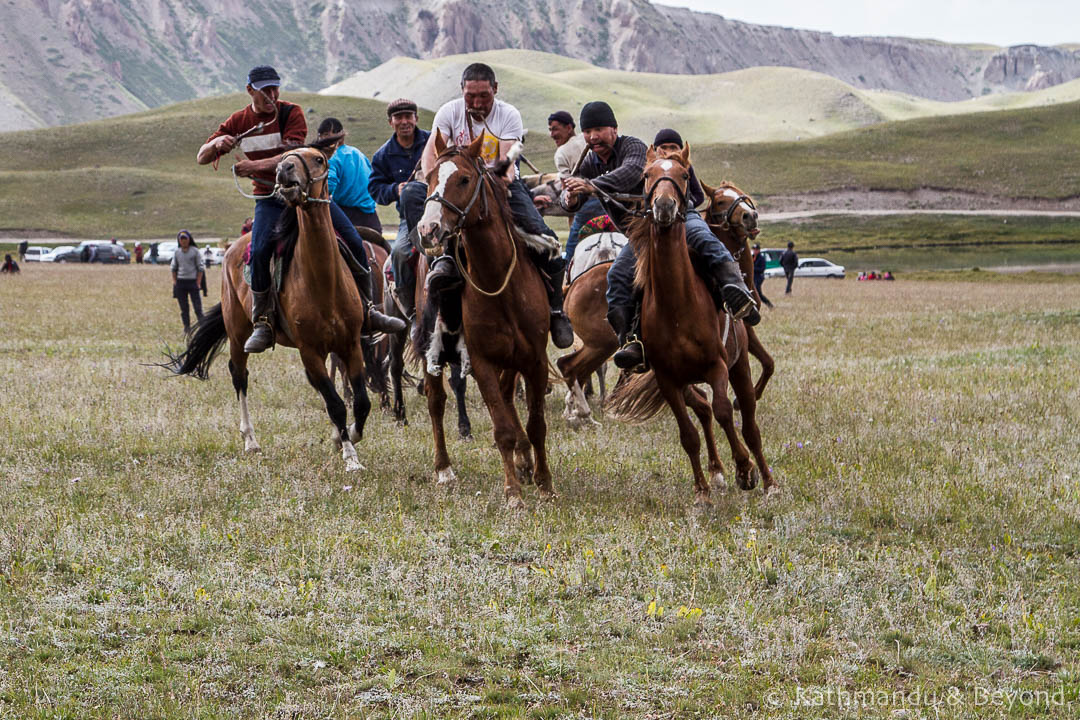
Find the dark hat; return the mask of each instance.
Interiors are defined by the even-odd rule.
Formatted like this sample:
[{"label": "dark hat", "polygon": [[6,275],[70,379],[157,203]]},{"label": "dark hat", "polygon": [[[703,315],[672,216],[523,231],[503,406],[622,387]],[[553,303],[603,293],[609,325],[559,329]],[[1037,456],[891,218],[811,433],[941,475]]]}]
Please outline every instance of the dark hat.
[{"label": "dark hat", "polygon": [[580,113],[580,127],[583,131],[598,127],[617,127],[617,122],[613,110],[606,102],[600,101],[593,101],[584,105]]},{"label": "dark hat", "polygon": [[387,114],[388,118],[398,113],[408,112],[415,113],[417,112],[417,106],[415,102],[404,98],[399,98],[389,103],[387,107]]},{"label": "dark hat", "polygon": [[272,86],[281,86],[281,81],[280,77],[274,68],[265,64],[264,66],[257,66],[251,69],[248,74],[248,82],[254,89],[259,90]]},{"label": "dark hat", "polygon": [[548,116],[548,123],[555,121],[568,126],[574,127],[575,125],[574,121],[569,112],[561,110],[555,112]]},{"label": "dark hat", "polygon": [[654,139],[653,143],[654,147],[658,147],[663,144],[672,143],[677,144],[681,149],[683,146],[683,141],[679,133],[673,129],[665,128],[658,132]]},{"label": "dark hat", "polygon": [[190,239],[194,239],[191,234],[188,230],[184,229],[178,232],[177,237],[177,241],[179,241],[181,237],[186,236]]}]

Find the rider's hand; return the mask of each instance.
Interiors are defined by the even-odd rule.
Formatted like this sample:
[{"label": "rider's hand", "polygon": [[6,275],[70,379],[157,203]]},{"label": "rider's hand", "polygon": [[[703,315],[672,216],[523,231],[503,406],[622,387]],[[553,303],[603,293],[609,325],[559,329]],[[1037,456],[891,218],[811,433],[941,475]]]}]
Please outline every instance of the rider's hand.
[{"label": "rider's hand", "polygon": [[589,181],[582,178],[570,177],[563,180],[564,188],[571,197],[580,194],[587,195],[593,193],[593,186]]},{"label": "rider's hand", "polygon": [[238,176],[246,177],[254,174],[256,167],[255,161],[245,159],[236,163],[234,167],[235,171]]},{"label": "rider's hand", "polygon": [[552,202],[551,198],[543,195],[537,195],[532,198],[534,204],[538,210],[542,210],[550,206]]},{"label": "rider's hand", "polygon": [[221,136],[216,139],[215,149],[220,156],[231,151],[236,146],[237,142],[235,137],[230,135],[224,135],[226,136]]},{"label": "rider's hand", "polygon": [[397,189],[397,194],[400,199],[401,195],[401,194],[405,187],[407,183],[403,182],[398,184]]}]

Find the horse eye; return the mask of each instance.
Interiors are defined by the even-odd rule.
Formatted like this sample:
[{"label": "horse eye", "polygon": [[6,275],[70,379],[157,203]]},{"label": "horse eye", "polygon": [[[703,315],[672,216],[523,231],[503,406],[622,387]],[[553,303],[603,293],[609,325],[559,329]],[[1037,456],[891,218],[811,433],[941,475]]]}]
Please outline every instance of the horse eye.
[{"label": "horse eye", "polygon": [[459,179],[459,185],[463,187],[463,186],[467,185],[469,181],[469,177],[463,177]]},{"label": "horse eye", "polygon": [[684,180],[688,180],[689,178],[689,174],[687,173],[683,173],[682,178]]}]

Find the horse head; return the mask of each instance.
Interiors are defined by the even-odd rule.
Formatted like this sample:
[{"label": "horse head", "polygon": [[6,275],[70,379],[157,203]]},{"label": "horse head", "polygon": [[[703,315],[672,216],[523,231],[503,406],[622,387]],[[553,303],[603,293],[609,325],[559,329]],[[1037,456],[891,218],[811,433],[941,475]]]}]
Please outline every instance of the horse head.
[{"label": "horse head", "polygon": [[702,182],[702,186],[709,200],[709,206],[706,212],[706,219],[708,223],[719,226],[724,230],[734,231],[740,240],[752,239],[759,234],[758,223],[758,213],[752,199],[731,183],[725,182],[718,188],[714,188]]},{"label": "horse head", "polygon": [[666,228],[679,220],[684,220],[687,207],[686,191],[689,180],[690,148],[688,143],[680,153],[658,155],[654,147],[650,146],[647,152],[645,174],[645,203],[654,223]]},{"label": "horse head", "polygon": [[333,155],[337,142],[343,138],[343,133],[325,138],[309,145],[291,150],[283,154],[276,168],[276,193],[290,206],[301,205],[311,201],[329,203],[326,182],[329,158]]},{"label": "horse head", "polygon": [[[484,137],[483,133],[466,147],[448,146],[437,128],[434,146],[437,156],[434,165],[428,175],[428,196],[425,202],[423,214],[417,226],[422,246],[430,254],[441,253],[447,240],[455,235],[463,228],[475,223],[486,214],[486,195],[483,191],[484,178],[481,154]],[[483,198],[480,209],[476,207],[478,198]]]}]

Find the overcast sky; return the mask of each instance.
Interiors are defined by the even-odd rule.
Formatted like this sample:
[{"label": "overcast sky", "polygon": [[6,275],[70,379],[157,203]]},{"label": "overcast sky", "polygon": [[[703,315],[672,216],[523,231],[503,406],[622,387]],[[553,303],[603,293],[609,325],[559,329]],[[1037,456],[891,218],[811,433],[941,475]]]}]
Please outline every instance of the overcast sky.
[{"label": "overcast sky", "polygon": [[895,0],[880,2],[856,0],[651,0],[656,4],[690,8],[748,22],[830,32],[836,35],[884,35],[934,39],[957,43],[984,43],[1004,46],[1031,43],[1046,45],[1080,43],[1080,0]]}]

